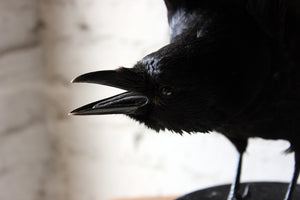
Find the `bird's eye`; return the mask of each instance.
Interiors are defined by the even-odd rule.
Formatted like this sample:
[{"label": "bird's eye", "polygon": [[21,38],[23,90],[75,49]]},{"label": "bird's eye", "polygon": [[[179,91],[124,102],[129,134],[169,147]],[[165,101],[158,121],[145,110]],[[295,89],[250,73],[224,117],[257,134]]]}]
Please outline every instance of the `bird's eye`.
[{"label": "bird's eye", "polygon": [[161,90],[161,94],[165,96],[171,96],[173,93],[173,89],[169,87],[162,87]]}]

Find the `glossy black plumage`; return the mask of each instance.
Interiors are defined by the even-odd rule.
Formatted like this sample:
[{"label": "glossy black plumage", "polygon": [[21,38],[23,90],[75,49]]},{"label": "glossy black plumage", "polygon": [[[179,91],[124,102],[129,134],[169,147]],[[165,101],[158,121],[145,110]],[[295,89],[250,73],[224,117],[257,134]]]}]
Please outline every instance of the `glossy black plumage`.
[{"label": "glossy black plumage", "polygon": [[124,94],[104,101],[109,103],[98,107],[98,101],[71,112],[77,115],[119,113],[126,114],[156,131],[168,129],[177,133],[188,132],[201,132],[218,131],[227,137],[236,147],[240,154],[237,176],[228,199],[242,199],[239,189],[239,180],[243,154],[246,148],[248,137],[259,137],[267,139],[285,139],[291,142],[291,150],[295,151],[295,174],[285,200],[291,200],[293,188],[298,178],[300,161],[299,155],[300,151],[298,133],[300,129],[297,124],[300,120],[300,46],[299,42],[300,2],[295,0],[164,0],[168,9],[168,18],[170,26],[171,40],[170,44],[147,56],[140,61],[132,68],[120,68],[116,70],[93,72],[76,78],[73,82],[92,82],[121,88],[132,92],[132,97],[123,98]]}]

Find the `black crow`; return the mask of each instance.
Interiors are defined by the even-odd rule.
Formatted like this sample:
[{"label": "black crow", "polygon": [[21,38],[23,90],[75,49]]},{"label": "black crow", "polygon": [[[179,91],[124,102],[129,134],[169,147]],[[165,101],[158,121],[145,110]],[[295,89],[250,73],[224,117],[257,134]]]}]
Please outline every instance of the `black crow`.
[{"label": "black crow", "polygon": [[300,120],[300,48],[299,41],[300,3],[296,0],[164,0],[168,10],[168,17],[171,35],[171,42],[164,47],[146,56],[132,68],[126,68],[122,67],[115,70],[101,71],[88,73],[75,78],[72,82],[85,82],[106,85],[123,89],[127,92],[83,106],[71,112],[71,114],[80,115],[124,114],[144,124],[148,127],[157,131],[168,129],[176,133],[189,132],[205,132],[216,131],[226,136],[235,146],[240,154],[236,176],[227,200],[243,199],[246,194],[243,195],[239,188],[243,154],[247,146],[247,140],[251,137],[258,137],[268,139],[284,139],[289,141],[291,145],[288,151],[295,151],[295,166],[293,178],[287,191],[285,200],[292,200],[293,192],[298,178],[300,163],[300,140],[297,136],[300,129],[297,124]]}]

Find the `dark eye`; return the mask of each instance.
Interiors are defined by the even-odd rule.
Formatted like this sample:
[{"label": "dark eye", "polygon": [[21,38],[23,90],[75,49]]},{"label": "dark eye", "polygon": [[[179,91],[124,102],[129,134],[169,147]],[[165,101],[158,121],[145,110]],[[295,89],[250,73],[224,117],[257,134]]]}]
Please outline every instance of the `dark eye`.
[{"label": "dark eye", "polygon": [[165,96],[171,96],[173,93],[173,89],[170,87],[162,87],[161,90],[161,94]]}]

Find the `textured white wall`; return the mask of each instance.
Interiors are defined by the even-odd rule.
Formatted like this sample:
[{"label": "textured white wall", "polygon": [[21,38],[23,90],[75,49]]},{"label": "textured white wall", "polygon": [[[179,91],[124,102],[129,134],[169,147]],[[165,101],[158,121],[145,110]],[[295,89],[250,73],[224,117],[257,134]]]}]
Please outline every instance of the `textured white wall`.
[{"label": "textured white wall", "polygon": [[[69,111],[79,106],[121,92],[108,87],[93,85],[71,85],[70,80],[79,74],[94,70],[111,69],[121,66],[131,67],[144,56],[168,43],[168,32],[165,7],[162,0],[47,0],[36,2],[32,0],[1,0],[0,7],[0,141],[0,199],[9,200],[25,199],[86,200],[99,200],[125,196],[130,197],[181,194],[212,185],[231,182],[234,175],[237,154],[229,142],[219,134],[200,134],[179,136],[168,132],[156,133],[124,116],[100,116],[82,117],[66,116]],[[289,146],[284,140],[276,142],[259,140],[251,140],[249,148],[245,157],[243,180],[270,180],[289,181],[292,173],[292,155],[286,156],[281,153]]]},{"label": "textured white wall", "polygon": [[0,3],[0,200],[38,200],[43,199],[44,189],[44,185],[48,169],[47,165],[50,157],[48,131],[46,125],[45,113],[47,106],[44,90],[45,82],[44,78],[45,74],[42,62],[42,49],[36,33],[38,22],[36,0],[1,0]]}]

